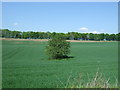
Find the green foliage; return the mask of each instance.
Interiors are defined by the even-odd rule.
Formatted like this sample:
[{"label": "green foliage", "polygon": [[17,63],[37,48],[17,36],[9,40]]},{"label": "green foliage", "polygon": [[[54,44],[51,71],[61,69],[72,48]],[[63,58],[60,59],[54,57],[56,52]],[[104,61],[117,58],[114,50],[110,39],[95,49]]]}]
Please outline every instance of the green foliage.
[{"label": "green foliage", "polygon": [[11,31],[7,29],[0,29],[0,33],[1,33],[0,37],[7,38],[16,38],[31,39],[50,39],[55,37],[56,36],[60,36],[67,40],[92,40],[96,41],[105,40],[111,41],[109,40],[116,41],[120,41],[120,33],[116,34],[109,34],[105,33],[107,34],[103,33],[99,34],[87,33],[70,32],[66,33],[61,33],[51,32],[53,33],[49,32],[35,32],[31,31],[25,32],[15,31]]},{"label": "green foliage", "polygon": [[70,46],[70,42],[65,41],[64,38],[63,38],[59,36],[57,37],[52,38],[54,39],[49,40],[48,45],[47,47],[46,45],[46,52],[49,56],[50,58],[54,59],[58,59],[63,58],[68,56],[66,55],[70,53],[70,48],[69,50]]}]

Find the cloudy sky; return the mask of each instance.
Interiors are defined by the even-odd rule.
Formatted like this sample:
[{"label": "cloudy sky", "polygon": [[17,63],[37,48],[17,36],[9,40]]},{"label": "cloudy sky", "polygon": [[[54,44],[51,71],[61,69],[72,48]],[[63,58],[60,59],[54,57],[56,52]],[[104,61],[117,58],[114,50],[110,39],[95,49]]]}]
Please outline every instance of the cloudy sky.
[{"label": "cloudy sky", "polygon": [[72,32],[91,33],[117,33],[118,31],[118,6],[117,2],[55,2],[15,2],[3,2],[2,7],[2,19],[3,17],[2,24],[2,28],[10,29],[10,30],[29,31],[41,31],[48,32],[46,31],[55,32],[64,32],[64,33],[68,32]]}]

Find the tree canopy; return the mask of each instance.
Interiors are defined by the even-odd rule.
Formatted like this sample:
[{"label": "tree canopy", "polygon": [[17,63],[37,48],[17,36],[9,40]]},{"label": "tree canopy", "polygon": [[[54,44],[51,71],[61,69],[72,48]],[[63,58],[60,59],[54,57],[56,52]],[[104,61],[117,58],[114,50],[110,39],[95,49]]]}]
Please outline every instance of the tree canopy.
[{"label": "tree canopy", "polygon": [[55,59],[59,59],[67,57],[67,54],[71,53],[70,52],[70,48],[69,50],[70,46],[70,42],[67,42],[64,38],[57,36],[52,39],[50,41],[49,39],[48,46],[46,46],[46,52],[48,56],[49,54],[49,58]]},{"label": "tree canopy", "polygon": [[101,33],[100,34],[86,33],[71,32],[65,33],[61,33],[51,32],[53,33],[49,32],[35,32],[31,31],[25,32],[17,31],[13,31],[6,29],[0,29],[1,34],[0,37],[5,38],[14,38],[29,39],[51,39],[55,36],[61,35],[64,39],[69,40],[96,40],[94,41],[106,40],[111,41],[109,40],[115,41],[119,41],[120,39],[120,33],[116,34]]}]

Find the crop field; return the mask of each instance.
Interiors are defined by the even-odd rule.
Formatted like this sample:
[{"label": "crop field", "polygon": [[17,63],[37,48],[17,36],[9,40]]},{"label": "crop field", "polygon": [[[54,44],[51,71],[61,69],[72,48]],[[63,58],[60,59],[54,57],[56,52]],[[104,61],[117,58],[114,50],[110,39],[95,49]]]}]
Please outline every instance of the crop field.
[{"label": "crop field", "polygon": [[64,88],[68,82],[71,83],[75,80],[73,79],[76,78],[76,79],[80,76],[82,76],[83,83],[88,81],[88,75],[90,79],[91,78],[92,78],[98,70],[99,68],[99,71],[104,77],[108,79],[109,77],[109,83],[114,84],[116,80],[118,73],[118,43],[116,42],[71,42],[71,53],[68,55],[72,57],[72,58],[65,59],[59,60],[48,60],[48,58],[46,54],[45,53],[45,46],[47,45],[47,41],[31,41],[3,40],[2,43],[2,65],[3,69],[2,73],[3,81],[3,88],[58,88]]}]

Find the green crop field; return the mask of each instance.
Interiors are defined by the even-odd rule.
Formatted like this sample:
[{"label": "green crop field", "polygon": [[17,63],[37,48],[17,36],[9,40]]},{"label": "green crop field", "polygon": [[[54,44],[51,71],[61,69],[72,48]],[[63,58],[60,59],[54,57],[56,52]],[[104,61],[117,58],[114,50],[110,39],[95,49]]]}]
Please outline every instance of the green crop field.
[{"label": "green crop field", "polygon": [[2,74],[3,80],[3,88],[50,88],[63,87],[63,89],[69,80],[70,84],[73,80],[73,79],[79,77],[81,74],[83,81],[83,82],[87,82],[88,78],[88,74],[90,79],[91,78],[95,75],[99,67],[99,72],[102,73],[105,78],[109,78],[109,83],[113,84],[116,80],[118,72],[118,43],[116,42],[71,42],[71,52],[69,56],[72,56],[73,58],[66,59],[60,60],[48,60],[46,55],[44,51],[45,51],[45,47],[47,44],[47,42],[33,41],[27,41],[3,40],[2,45],[2,62],[3,70]]}]

